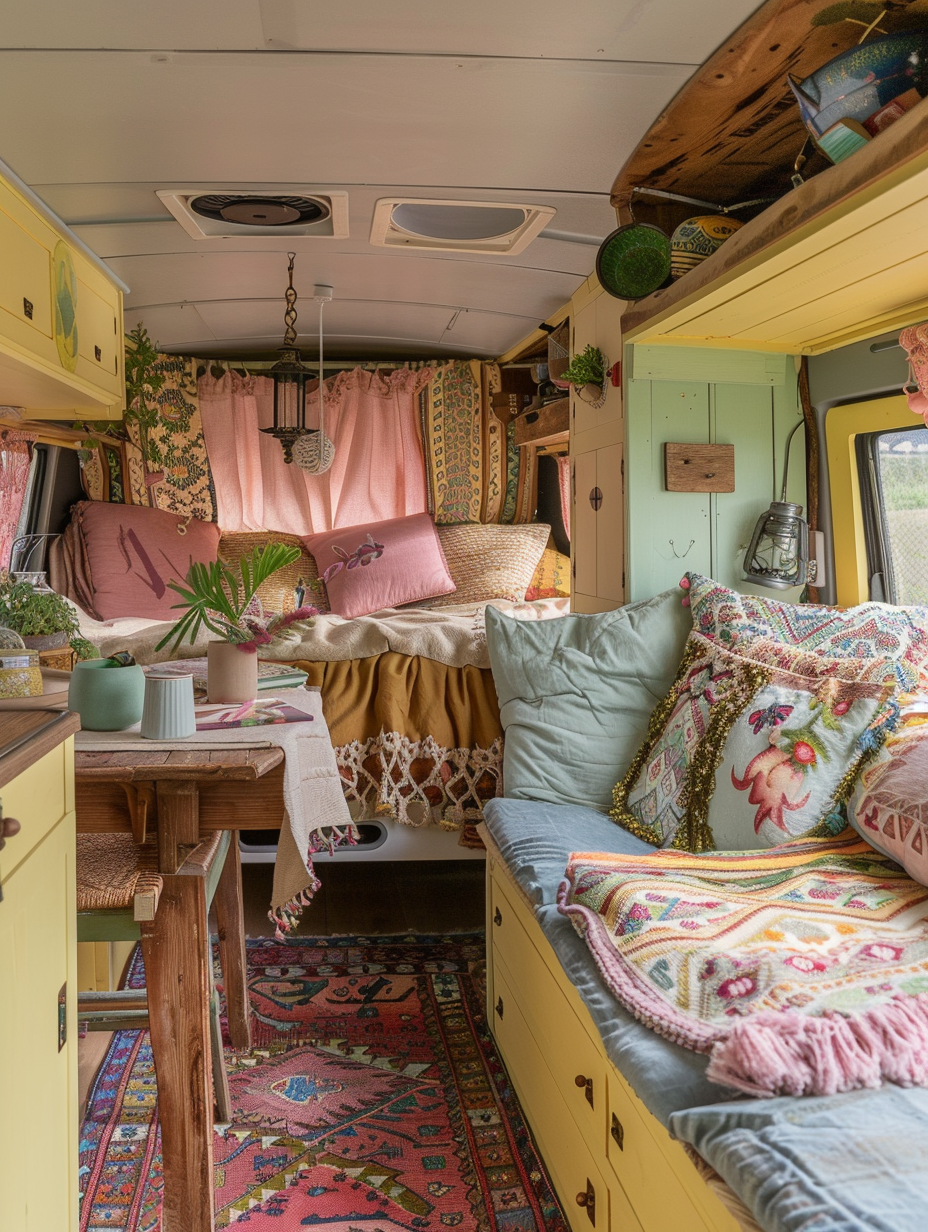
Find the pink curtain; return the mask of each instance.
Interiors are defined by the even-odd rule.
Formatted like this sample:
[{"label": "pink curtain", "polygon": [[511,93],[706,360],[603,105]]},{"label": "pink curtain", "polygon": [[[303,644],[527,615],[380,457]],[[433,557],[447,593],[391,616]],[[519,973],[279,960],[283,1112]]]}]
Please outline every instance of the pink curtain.
[{"label": "pink curtain", "polygon": [[28,482],[31,458],[31,444],[34,438],[14,430],[2,430],[0,434],[0,568],[9,569],[11,551]]},{"label": "pink curtain", "polygon": [[[317,477],[284,462],[280,443],[259,431],[273,423],[273,384],[269,377],[243,377],[229,371],[217,379],[209,372],[199,380],[199,403],[209,460],[216,489],[219,525],[226,531],[265,529],[304,534],[424,512],[427,507],[425,471],[418,422],[417,395],[430,376],[430,370],[399,370],[388,374],[352,369],[326,381],[326,434],[336,447],[332,469]],[[318,395],[307,393],[307,427],[318,424]]]},{"label": "pink curtain", "polygon": [[570,538],[571,506],[571,458],[566,455],[560,455],[557,460],[560,505],[563,523],[568,540]]}]

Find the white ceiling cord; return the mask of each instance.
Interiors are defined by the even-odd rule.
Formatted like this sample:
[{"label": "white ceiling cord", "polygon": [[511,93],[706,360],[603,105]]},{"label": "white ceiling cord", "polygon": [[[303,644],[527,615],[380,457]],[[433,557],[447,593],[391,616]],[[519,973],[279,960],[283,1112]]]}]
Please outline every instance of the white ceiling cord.
[{"label": "white ceiling cord", "polygon": [[314,298],[319,305],[319,381],[318,388],[319,410],[319,422],[318,431],[308,433],[300,438],[293,446],[293,462],[304,472],[315,475],[322,474],[329,470],[334,460],[335,452],[333,443],[325,434],[325,400],[323,319],[324,305],[333,298],[333,287],[325,285],[315,285],[314,290]]}]

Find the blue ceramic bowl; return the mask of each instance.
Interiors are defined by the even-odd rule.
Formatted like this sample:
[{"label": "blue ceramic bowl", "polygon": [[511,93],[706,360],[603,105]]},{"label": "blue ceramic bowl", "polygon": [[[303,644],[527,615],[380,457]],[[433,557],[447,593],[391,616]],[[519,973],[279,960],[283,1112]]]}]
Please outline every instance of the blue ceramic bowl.
[{"label": "blue ceramic bowl", "polygon": [[914,88],[923,97],[928,91],[928,29],[903,31],[866,42],[832,59],[801,82],[790,76],[789,82],[800,108],[803,121],[813,137],[818,137],[839,120],[851,118],[862,123],[888,102]]},{"label": "blue ceramic bowl", "polygon": [[68,709],[79,713],[83,730],[102,731],[124,730],[139,722],[142,716],[145,687],[145,673],[139,665],[123,666],[111,659],[79,661],[73,670],[68,693]]}]

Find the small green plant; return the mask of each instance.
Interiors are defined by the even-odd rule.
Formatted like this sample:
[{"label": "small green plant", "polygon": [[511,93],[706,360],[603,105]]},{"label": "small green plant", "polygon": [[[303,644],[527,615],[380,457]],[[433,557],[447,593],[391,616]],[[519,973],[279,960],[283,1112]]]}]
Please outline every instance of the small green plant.
[{"label": "small green plant", "polygon": [[24,637],[45,636],[65,631],[71,637],[79,636],[79,625],[75,612],[63,597],[53,592],[37,590],[31,583],[14,581],[7,572],[0,575],[0,625],[11,628]]},{"label": "small green plant", "polygon": [[568,367],[561,375],[561,379],[567,381],[575,387],[580,388],[587,384],[592,384],[602,387],[606,379],[605,358],[600,348],[588,344],[583,352],[573,357]]},{"label": "small green plant", "polygon": [[75,636],[70,639],[70,646],[76,653],[80,661],[97,659],[101,657],[98,648],[90,641],[80,636]]},{"label": "small green plant", "polygon": [[294,545],[270,543],[239,560],[239,574],[223,562],[193,563],[188,572],[185,585],[174,582],[168,583],[184,601],[174,607],[187,609],[158,645],[157,651],[170,643],[173,652],[186,637],[193,644],[202,625],[224,641],[239,645],[241,649],[253,652],[260,645],[270,643],[272,631],[296,620],[309,619],[317,614],[315,607],[303,607],[284,615],[265,619],[257,595],[258,588],[274,573],[297,560],[301,551]]}]

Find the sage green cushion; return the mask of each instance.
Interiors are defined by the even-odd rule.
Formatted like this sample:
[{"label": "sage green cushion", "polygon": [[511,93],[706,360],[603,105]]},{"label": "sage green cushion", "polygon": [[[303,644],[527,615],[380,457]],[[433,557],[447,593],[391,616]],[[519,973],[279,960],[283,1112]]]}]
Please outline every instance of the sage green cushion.
[{"label": "sage green cushion", "polygon": [[611,807],[613,786],[625,773],[645,737],[651,711],[672,685],[692,623],[689,610],[683,607],[679,588],[650,599],[597,615],[571,615],[539,622],[517,621],[490,607],[486,612],[487,643],[504,729],[504,793],[509,798],[560,804],[585,805],[606,811]]}]

